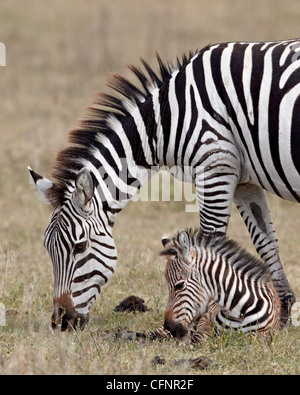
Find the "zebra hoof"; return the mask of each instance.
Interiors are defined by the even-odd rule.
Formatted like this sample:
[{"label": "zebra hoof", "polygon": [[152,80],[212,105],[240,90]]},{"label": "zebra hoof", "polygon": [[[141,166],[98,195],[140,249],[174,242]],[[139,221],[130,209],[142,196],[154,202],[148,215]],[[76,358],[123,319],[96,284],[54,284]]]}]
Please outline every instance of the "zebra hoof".
[{"label": "zebra hoof", "polygon": [[281,308],[280,327],[283,328],[287,325],[287,324],[290,318],[291,313],[291,309],[293,305],[296,301],[295,295],[290,293],[291,294],[286,294],[281,300]]}]

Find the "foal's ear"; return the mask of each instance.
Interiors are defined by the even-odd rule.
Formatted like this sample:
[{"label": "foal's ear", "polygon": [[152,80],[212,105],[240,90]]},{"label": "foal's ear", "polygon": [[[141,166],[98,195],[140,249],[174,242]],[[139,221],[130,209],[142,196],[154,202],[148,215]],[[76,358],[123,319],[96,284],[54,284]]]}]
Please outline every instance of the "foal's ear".
[{"label": "foal's ear", "polygon": [[158,254],[161,256],[165,256],[170,259],[172,259],[177,258],[178,254],[178,252],[173,243],[172,244],[172,240],[166,237],[163,237],[161,241],[162,241],[162,243],[165,248],[165,249]]},{"label": "foal's ear", "polygon": [[78,173],[75,182],[75,199],[77,204],[80,208],[84,209],[93,197],[94,195],[94,183],[92,175],[90,171],[86,168],[82,168]]},{"label": "foal's ear", "polygon": [[185,260],[185,261],[190,262],[191,260],[190,254],[191,244],[191,239],[189,233],[185,230],[181,230],[178,235],[178,242],[179,242],[182,253],[182,255]]},{"label": "foal's ear", "polygon": [[29,174],[30,172],[31,177],[35,184],[37,189],[42,197],[48,202],[49,200],[49,191],[53,186],[54,185],[51,181],[44,177],[36,173],[28,166]]},{"label": "foal's ear", "polygon": [[164,247],[168,247],[167,246],[171,241],[169,238],[165,237],[163,237],[162,240],[161,240]]}]

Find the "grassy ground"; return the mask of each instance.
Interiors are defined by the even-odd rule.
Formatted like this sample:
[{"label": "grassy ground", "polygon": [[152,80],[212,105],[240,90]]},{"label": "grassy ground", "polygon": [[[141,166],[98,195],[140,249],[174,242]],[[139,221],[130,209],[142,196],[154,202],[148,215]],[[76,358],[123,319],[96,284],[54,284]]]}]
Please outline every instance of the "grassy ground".
[{"label": "grassy ground", "polygon": [[[198,225],[198,214],[186,214],[183,204],[174,202],[130,203],[118,217],[114,232],[119,255],[118,268],[110,283],[105,288],[91,311],[91,321],[85,332],[63,333],[53,332],[49,325],[52,306],[52,265],[43,247],[43,232],[49,221],[49,213],[28,182],[27,165],[46,176],[50,173],[53,160],[66,141],[66,131],[74,127],[74,121],[81,116],[83,107],[89,104],[95,91],[104,89],[105,78],[111,70],[127,76],[126,63],[138,63],[141,55],[153,65],[156,49],[164,59],[174,60],[181,54],[213,42],[233,40],[271,40],[299,36],[300,5],[297,0],[281,1],[277,0],[213,1],[142,1],[135,0],[93,1],[73,0],[72,5],[56,0],[51,2],[32,0],[11,0],[0,4],[0,41],[5,43],[7,52],[7,67],[0,67],[0,91],[2,95],[0,118],[0,301],[6,308],[6,325],[0,328],[0,374],[29,373],[172,374],[193,374],[197,372],[173,366],[172,361],[179,358],[194,358],[200,355],[209,356],[213,362],[206,373],[228,374],[300,374],[300,352],[299,327],[284,329],[272,342],[260,339],[232,338],[207,340],[202,346],[192,349],[173,343],[145,343],[102,340],[103,331],[125,326],[133,330],[150,330],[161,324],[167,295],[167,290],[163,275],[164,263],[157,255],[161,248],[160,240],[162,235],[172,235],[178,228]],[[300,298],[299,235],[300,231],[299,206],[270,196],[271,211],[279,240],[281,256],[289,279],[298,299]],[[114,313],[113,308],[130,293],[142,297],[151,311],[141,314]],[[228,233],[253,252],[249,235],[234,208]],[[152,367],[151,361],[156,354],[171,362],[163,366]]]}]

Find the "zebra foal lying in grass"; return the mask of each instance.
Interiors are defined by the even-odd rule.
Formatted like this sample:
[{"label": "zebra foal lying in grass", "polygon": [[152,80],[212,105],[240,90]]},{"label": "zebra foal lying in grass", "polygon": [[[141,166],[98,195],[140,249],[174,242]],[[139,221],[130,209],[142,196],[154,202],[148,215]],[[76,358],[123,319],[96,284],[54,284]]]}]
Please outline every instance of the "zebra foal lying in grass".
[{"label": "zebra foal lying in grass", "polygon": [[[164,328],[177,338],[185,338],[190,327],[196,324],[195,340],[202,331],[203,325],[200,318],[210,311],[211,327],[219,331],[233,328],[246,332],[273,333],[279,328],[280,316],[280,303],[278,295],[275,289],[267,266],[241,248],[237,243],[222,236],[212,235],[208,236],[198,232],[187,231],[183,230],[172,240],[164,239],[165,250],[160,254],[167,257],[166,277],[169,288],[169,300],[165,311]],[[212,305],[212,301],[218,305],[219,309]]]},{"label": "zebra foal lying in grass", "polygon": [[218,333],[232,329],[247,332],[266,334],[273,334],[279,329],[281,304],[276,290],[272,282],[268,267],[263,263],[240,247],[236,242],[228,239],[223,235],[205,235],[200,231],[195,232],[182,230],[172,240],[164,238],[163,242],[165,249],[159,254],[167,258],[165,275],[169,289],[169,299],[165,310],[164,325],[155,331],[144,334],[137,334],[137,337],[160,338],[174,338],[182,340],[190,339],[194,343],[200,342],[202,338],[211,334],[213,330]]}]

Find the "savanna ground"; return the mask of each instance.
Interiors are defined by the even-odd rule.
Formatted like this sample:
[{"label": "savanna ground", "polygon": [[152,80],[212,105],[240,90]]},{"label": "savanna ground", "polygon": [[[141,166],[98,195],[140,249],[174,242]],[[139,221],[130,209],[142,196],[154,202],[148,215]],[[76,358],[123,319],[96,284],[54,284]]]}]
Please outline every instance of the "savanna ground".
[{"label": "savanna ground", "polygon": [[[206,372],[220,374],[300,374],[300,327],[289,327],[283,330],[273,339],[222,338],[205,341],[203,345],[192,349],[171,342],[159,343],[145,343],[102,340],[102,332],[119,327],[142,331],[154,329],[162,323],[167,290],[164,278],[164,261],[157,256],[161,248],[161,235],[172,235],[177,229],[198,225],[198,213],[187,214],[183,202],[148,202],[130,203],[118,217],[114,231],[119,257],[117,270],[90,312],[90,323],[84,332],[60,333],[51,329],[50,324],[53,279],[51,262],[43,247],[43,233],[51,215],[29,182],[27,166],[48,177],[56,152],[66,144],[66,132],[74,127],[84,107],[91,103],[94,92],[105,89],[105,80],[109,72],[118,72],[128,77],[126,63],[138,64],[140,55],[154,66],[156,49],[164,60],[174,60],[185,52],[202,47],[211,42],[242,40],[275,40],[299,36],[300,3],[296,0],[238,0],[185,0],[162,1],[118,0],[75,0],[71,2],[30,0],[12,0],[0,3],[0,41],[6,44],[6,67],[0,67],[1,106],[0,117],[0,301],[6,308],[6,325],[0,328],[0,374],[198,374],[193,371],[169,364],[153,367],[151,361],[157,354],[169,361],[206,355],[214,361]],[[269,196],[272,214],[280,244],[280,251],[287,275],[299,301],[300,295],[299,237],[300,231],[300,211],[298,205]],[[124,298],[132,294],[142,297],[151,311],[138,314],[116,313],[112,310]],[[228,233],[253,253],[252,242],[234,207]]]}]

